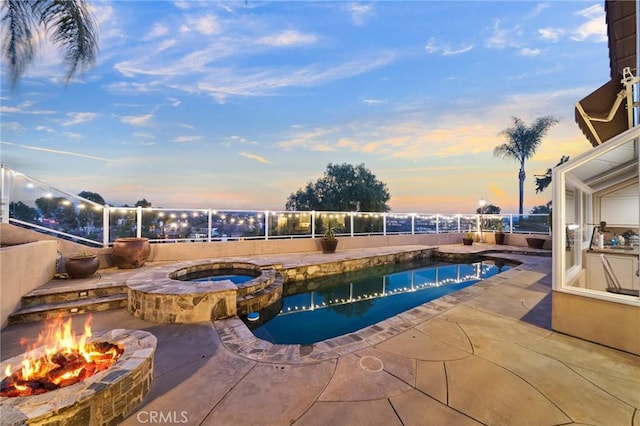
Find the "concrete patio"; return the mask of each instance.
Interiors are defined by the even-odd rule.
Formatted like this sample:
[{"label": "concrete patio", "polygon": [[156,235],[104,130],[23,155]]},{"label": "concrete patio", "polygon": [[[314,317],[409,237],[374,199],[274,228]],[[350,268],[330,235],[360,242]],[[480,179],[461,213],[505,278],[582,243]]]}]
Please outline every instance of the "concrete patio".
[{"label": "concrete patio", "polygon": [[[157,324],[136,319],[122,309],[93,313],[93,329],[115,328],[143,329],[158,337],[154,382],[144,402],[122,424],[250,425],[255,423],[270,425],[461,425],[465,424],[514,425],[556,425],[575,424],[640,426],[640,357],[551,331],[551,259],[521,248],[495,256],[517,260],[523,264],[497,276],[383,322],[384,333],[329,348],[322,360],[302,359],[300,345],[280,346],[271,355],[242,345],[244,332],[236,319],[190,324]],[[44,325],[40,322],[7,326],[2,332],[2,360],[25,351],[19,342],[22,337],[35,338]],[[316,252],[253,257],[265,263],[315,263],[327,256]],[[440,246],[440,252],[476,252],[506,247],[477,244],[469,247],[458,245]],[[85,314],[74,319],[74,327],[81,329]],[[354,253],[345,249],[333,255],[347,258]]]}]

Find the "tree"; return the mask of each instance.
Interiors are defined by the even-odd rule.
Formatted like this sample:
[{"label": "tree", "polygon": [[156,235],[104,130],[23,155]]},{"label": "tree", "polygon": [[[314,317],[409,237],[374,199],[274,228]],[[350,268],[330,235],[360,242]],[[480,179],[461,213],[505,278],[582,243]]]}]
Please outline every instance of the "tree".
[{"label": "tree", "polygon": [[93,192],[86,191],[82,191],[77,195],[87,200],[92,201],[103,206],[107,203],[105,201],[104,199],[100,194]]},{"label": "tree", "polygon": [[146,198],[141,199],[143,200],[138,200],[135,204],[134,206],[137,207],[148,208],[152,206],[152,203],[146,200]]},{"label": "tree", "polygon": [[501,212],[501,208],[492,204],[488,204],[483,207],[479,207],[476,209],[476,213],[479,214],[500,214]]},{"label": "tree", "polygon": [[41,30],[49,34],[52,42],[62,47],[64,51],[64,60],[67,65],[66,80],[70,80],[78,69],[83,70],[90,68],[94,64],[97,50],[97,29],[95,21],[85,0],[2,0],[2,23],[3,55],[7,63],[11,80],[14,86],[33,60],[35,52],[34,41],[38,40]]},{"label": "tree", "polygon": [[342,164],[335,164],[329,163],[323,177],[319,179],[314,183],[309,182],[304,189],[300,189],[288,197],[285,208],[289,210],[306,211],[312,210],[327,211],[352,211],[385,212],[390,210],[387,202],[390,198],[386,184],[376,179],[375,175],[362,164],[355,166],[346,163]]},{"label": "tree", "polygon": [[533,155],[541,143],[542,139],[550,127],[559,122],[557,119],[551,116],[544,116],[536,119],[531,126],[527,126],[522,120],[516,117],[512,117],[513,122],[512,126],[499,133],[499,135],[506,137],[509,141],[494,148],[494,156],[517,160],[520,166],[519,175],[519,214],[523,215],[524,191],[524,182],[526,178],[525,167],[525,161]]},{"label": "tree", "polygon": [[46,197],[41,197],[35,200],[36,205],[42,214],[44,220],[49,220],[54,229],[61,230],[65,232],[70,232],[78,227],[78,220],[72,203],[64,197],[54,197],[50,198]]},{"label": "tree", "polygon": [[534,206],[530,211],[530,214],[546,214],[550,213],[551,209],[551,201],[550,201],[545,205]]},{"label": "tree", "polygon": [[21,201],[16,202],[10,202],[9,209],[13,218],[27,222],[32,223],[36,221],[38,217],[38,213],[36,209],[27,205]]},{"label": "tree", "polygon": [[[95,226],[102,224],[102,212],[99,208],[96,210],[95,206],[85,206],[78,211],[78,223],[80,227],[84,229],[88,237],[97,237],[97,232],[101,229]],[[79,196],[102,206],[106,204],[104,198],[98,193],[87,191],[82,191],[77,195]]]},{"label": "tree", "polygon": [[[539,193],[543,191],[551,184],[552,180],[552,168],[549,168],[544,175],[536,175],[536,193]],[[563,155],[560,160],[555,167],[565,163],[569,160],[570,156]]]}]

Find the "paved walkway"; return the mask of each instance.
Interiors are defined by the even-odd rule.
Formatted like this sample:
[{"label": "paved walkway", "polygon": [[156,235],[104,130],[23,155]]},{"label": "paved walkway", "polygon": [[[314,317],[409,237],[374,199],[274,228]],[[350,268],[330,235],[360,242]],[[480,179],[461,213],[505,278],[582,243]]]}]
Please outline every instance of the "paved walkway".
[{"label": "paved walkway", "polygon": [[[390,333],[385,338],[356,343],[345,342],[341,350],[322,360],[301,362],[300,357],[285,357],[275,361],[264,356],[251,356],[229,343],[229,320],[177,325],[156,324],[132,318],[124,309],[93,314],[94,329],[113,328],[145,329],[158,337],[158,346],[155,358],[155,378],[150,392],[141,406],[125,420],[124,425],[152,424],[151,419],[165,418],[165,423],[197,425],[450,425],[556,425],[575,424],[640,426],[640,357],[550,331],[551,258],[516,254],[503,254],[524,263],[518,267],[478,284],[425,305],[417,313],[397,316],[385,327]],[[13,325],[2,330],[2,359],[20,354],[20,337],[36,337],[43,323]],[[315,260],[316,253],[274,256],[283,263]],[[461,245],[441,247],[441,251],[459,251]],[[74,326],[80,328],[84,317],[74,318]],[[288,352],[301,352],[299,346],[288,346]],[[492,248],[475,244],[472,250]]]}]

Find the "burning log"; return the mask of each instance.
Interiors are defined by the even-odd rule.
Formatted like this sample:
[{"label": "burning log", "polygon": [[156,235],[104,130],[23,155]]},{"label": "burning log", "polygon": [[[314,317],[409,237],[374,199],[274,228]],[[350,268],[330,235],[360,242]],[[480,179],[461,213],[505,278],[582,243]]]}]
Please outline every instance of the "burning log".
[{"label": "burning log", "polygon": [[37,359],[26,356],[22,363],[22,368],[14,372],[8,366],[5,372],[6,378],[1,381],[0,396],[9,397],[34,395],[74,384],[108,368],[118,359],[123,352],[122,348],[117,345],[107,342],[86,342],[91,336],[90,317],[85,324],[85,333],[78,337],[71,332],[71,319],[63,323],[60,317],[47,326],[46,333],[39,335],[37,343],[43,345],[47,356]]}]

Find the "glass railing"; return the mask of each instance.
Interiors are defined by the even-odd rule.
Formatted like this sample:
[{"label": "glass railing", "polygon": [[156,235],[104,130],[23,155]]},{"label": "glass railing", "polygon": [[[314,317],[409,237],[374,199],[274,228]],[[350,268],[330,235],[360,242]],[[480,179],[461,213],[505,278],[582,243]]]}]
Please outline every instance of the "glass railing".
[{"label": "glass railing", "polygon": [[169,208],[117,207],[99,204],[79,196],[52,187],[47,184],[2,166],[1,221],[88,245],[105,246],[122,237],[146,237],[152,242],[202,242],[259,239],[320,238],[328,228],[333,228],[337,236],[348,237],[382,235],[496,232],[501,226],[504,233],[549,234],[548,214],[519,215],[515,214],[465,214],[299,211],[271,211]]}]

